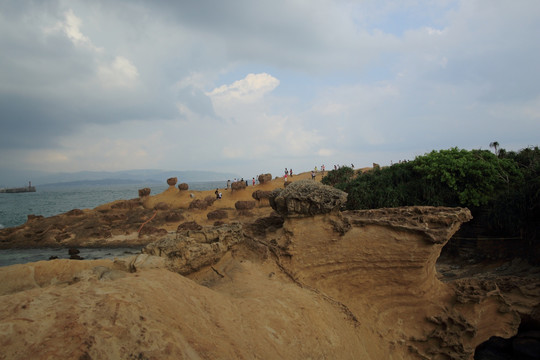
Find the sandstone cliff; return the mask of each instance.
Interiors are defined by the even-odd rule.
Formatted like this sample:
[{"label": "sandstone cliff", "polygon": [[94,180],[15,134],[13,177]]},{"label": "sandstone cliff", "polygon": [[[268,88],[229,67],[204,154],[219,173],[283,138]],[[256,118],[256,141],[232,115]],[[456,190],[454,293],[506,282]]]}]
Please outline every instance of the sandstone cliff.
[{"label": "sandstone cliff", "polygon": [[284,190],[274,192],[270,201],[278,213],[265,210],[260,218],[238,217],[244,221],[215,226],[206,223],[191,230],[180,227],[147,246],[144,254],[115,261],[79,261],[57,260],[0,268],[0,358],[147,359],[324,359],[472,359],[475,347],[494,335],[508,337],[516,333],[522,317],[531,314],[539,302],[540,281],[521,284],[521,293],[504,281],[460,279],[443,283],[435,265],[443,246],[462,223],[471,219],[468,209],[421,207],[338,212],[345,196],[314,183],[293,182]]}]

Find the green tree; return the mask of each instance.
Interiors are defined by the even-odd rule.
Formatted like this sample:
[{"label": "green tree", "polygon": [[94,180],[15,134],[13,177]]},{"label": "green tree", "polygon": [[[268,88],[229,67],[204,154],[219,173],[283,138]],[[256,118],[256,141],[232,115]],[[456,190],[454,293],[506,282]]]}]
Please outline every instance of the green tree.
[{"label": "green tree", "polygon": [[321,181],[323,184],[332,186],[343,190],[346,184],[354,178],[355,174],[354,170],[350,167],[344,166],[336,170],[331,170],[323,177]]},{"label": "green tree", "polygon": [[500,159],[492,153],[486,150],[474,150],[470,151],[453,148],[447,150],[433,151],[427,155],[416,158],[414,169],[422,176],[429,180],[439,182],[453,191],[457,196],[460,206],[478,206],[487,204],[497,193],[509,187],[511,178],[520,177],[520,173],[515,163],[508,159]]}]

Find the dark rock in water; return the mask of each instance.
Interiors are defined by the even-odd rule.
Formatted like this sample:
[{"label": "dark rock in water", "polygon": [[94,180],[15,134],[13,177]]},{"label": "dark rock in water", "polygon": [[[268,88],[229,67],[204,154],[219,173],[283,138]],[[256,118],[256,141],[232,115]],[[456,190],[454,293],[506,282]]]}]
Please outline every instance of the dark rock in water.
[{"label": "dark rock in water", "polygon": [[51,256],[50,255],[49,260],[53,260],[58,259],[58,256]]},{"label": "dark rock in water", "polygon": [[347,199],[347,193],[332,187],[310,180],[302,180],[292,183],[284,189],[278,189],[274,190],[269,200],[271,207],[282,216],[293,217],[298,217],[313,216],[319,214],[324,214],[337,211],[344,205]]},{"label": "dark rock in water", "polygon": [[79,250],[74,248],[70,248],[68,251],[69,256],[70,254],[70,259],[75,260],[83,260],[83,258],[79,255],[77,255],[81,252]]}]

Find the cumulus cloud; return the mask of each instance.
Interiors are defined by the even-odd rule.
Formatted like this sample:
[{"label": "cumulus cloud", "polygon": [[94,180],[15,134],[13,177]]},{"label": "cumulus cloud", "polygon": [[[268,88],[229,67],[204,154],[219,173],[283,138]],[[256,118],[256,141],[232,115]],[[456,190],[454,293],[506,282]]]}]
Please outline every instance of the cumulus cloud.
[{"label": "cumulus cloud", "polygon": [[0,3],[0,126],[0,149],[13,160],[0,159],[0,173],[19,167],[81,170],[99,167],[179,167],[230,170],[252,169],[271,171],[285,166],[310,169],[324,159],[329,163],[384,164],[442,147],[479,147],[493,141],[521,146],[535,144],[534,134],[540,133],[540,73],[536,70],[540,59],[540,47],[531,35],[539,32],[540,2],[525,0],[518,6],[510,2],[444,0],[376,1],[284,0],[252,2],[241,0],[214,3],[175,1],[150,2],[114,1],[22,1]]},{"label": "cumulus cloud", "polygon": [[121,56],[117,56],[111,64],[101,65],[98,69],[98,75],[100,80],[104,87],[111,88],[130,88],[134,87],[139,76],[137,68],[127,59]]},{"label": "cumulus cloud", "polygon": [[259,100],[266,94],[275,89],[280,83],[278,79],[266,73],[261,73],[259,74],[249,74],[243,79],[236,81],[229,85],[223,85],[214,89],[206,94],[217,103],[224,103],[234,101],[241,103],[250,103]]},{"label": "cumulus cloud", "polygon": [[79,46],[83,46],[93,50],[99,52],[103,51],[103,49],[95,46],[89,38],[81,32],[81,28],[82,22],[81,18],[75,15],[72,9],[70,9],[64,12],[64,18],[62,21],[58,21],[53,27],[45,27],[43,31],[47,35],[56,32],[61,32],[75,45]]}]

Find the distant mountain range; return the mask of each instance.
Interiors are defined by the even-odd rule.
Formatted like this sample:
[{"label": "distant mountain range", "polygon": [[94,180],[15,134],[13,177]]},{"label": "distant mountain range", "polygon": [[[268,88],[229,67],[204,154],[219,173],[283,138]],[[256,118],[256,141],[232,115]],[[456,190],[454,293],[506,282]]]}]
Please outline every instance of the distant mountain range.
[{"label": "distant mountain range", "polygon": [[140,170],[129,170],[112,172],[94,171],[86,171],[67,173],[53,173],[33,172],[2,174],[2,179],[0,179],[0,187],[26,186],[30,180],[34,186],[66,185],[86,185],[91,184],[95,185],[128,184],[142,183],[149,184],[165,184],[167,179],[173,177],[178,177],[178,183],[186,182],[225,181],[239,176],[237,174],[208,171],[181,171],[173,170],[144,169]]}]

